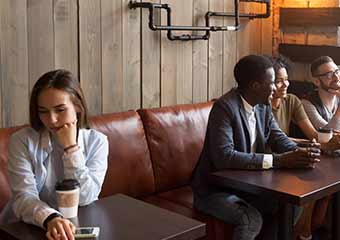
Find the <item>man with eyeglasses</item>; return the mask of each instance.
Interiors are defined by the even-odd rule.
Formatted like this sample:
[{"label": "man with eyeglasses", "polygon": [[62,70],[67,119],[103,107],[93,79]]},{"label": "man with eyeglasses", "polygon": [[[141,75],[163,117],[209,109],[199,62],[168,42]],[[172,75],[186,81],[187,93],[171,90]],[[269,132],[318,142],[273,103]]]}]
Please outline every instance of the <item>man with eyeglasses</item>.
[{"label": "man with eyeglasses", "polygon": [[[339,102],[340,92],[340,71],[338,67],[334,62],[333,59],[328,56],[321,56],[313,61],[311,65],[311,72],[314,85],[317,86],[317,91],[315,91],[301,101],[307,114],[315,129],[326,128],[330,128],[336,130],[340,130],[340,106]],[[317,201],[314,208],[312,220],[312,229],[317,229],[323,226],[328,206],[329,197],[327,197]]]},{"label": "man with eyeglasses", "polygon": [[313,79],[313,83],[317,86],[317,90],[302,100],[303,105],[307,114],[315,129],[326,128],[331,128],[336,130],[340,130],[340,107],[339,103],[340,91],[340,72],[338,66],[334,63],[333,59],[327,56],[323,56],[314,60],[311,65],[311,71]]}]

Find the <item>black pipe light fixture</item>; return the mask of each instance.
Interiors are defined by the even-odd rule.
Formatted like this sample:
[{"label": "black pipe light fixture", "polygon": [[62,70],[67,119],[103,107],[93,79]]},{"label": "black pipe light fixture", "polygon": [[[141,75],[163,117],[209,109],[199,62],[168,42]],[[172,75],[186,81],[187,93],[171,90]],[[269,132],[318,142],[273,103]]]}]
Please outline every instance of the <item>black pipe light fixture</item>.
[{"label": "black pipe light fixture", "polygon": [[[154,31],[160,30],[161,31],[167,31],[167,36],[169,40],[180,40],[184,41],[193,40],[208,40],[210,36],[210,31],[216,32],[217,31],[237,31],[240,27],[240,18],[248,18],[251,20],[257,18],[268,18],[270,15],[270,0],[234,0],[234,12],[216,12],[208,11],[205,15],[205,26],[180,26],[171,24],[171,8],[169,4],[162,4],[146,2],[138,2],[135,0],[130,0],[129,5],[129,9],[144,8],[149,9],[149,28]],[[266,9],[265,13],[239,13],[239,2],[251,2],[258,3],[266,5]],[[234,25],[220,26],[210,26],[210,17],[234,17]],[[155,9],[162,9],[166,10],[167,16],[167,20],[166,25],[159,25],[155,24],[154,13]],[[205,31],[205,35],[189,35],[191,34],[174,35],[172,31]]]}]

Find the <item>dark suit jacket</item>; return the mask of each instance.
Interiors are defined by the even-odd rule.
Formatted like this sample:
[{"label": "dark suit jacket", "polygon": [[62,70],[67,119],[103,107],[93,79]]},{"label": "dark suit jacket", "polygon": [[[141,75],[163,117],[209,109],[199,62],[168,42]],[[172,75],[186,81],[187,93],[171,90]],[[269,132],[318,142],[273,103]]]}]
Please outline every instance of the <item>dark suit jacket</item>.
[{"label": "dark suit jacket", "polygon": [[195,194],[204,195],[218,191],[214,186],[209,186],[208,181],[208,176],[209,172],[221,170],[226,168],[245,169],[261,169],[266,146],[267,143],[274,152],[280,153],[296,149],[296,144],[289,139],[279,128],[272,114],[270,105],[258,104],[255,108],[256,125],[257,129],[256,149],[256,153],[251,153],[249,127],[240,93],[237,89],[233,89],[216,101],[210,113],[208,123],[204,145],[203,149],[193,175],[192,187]]}]

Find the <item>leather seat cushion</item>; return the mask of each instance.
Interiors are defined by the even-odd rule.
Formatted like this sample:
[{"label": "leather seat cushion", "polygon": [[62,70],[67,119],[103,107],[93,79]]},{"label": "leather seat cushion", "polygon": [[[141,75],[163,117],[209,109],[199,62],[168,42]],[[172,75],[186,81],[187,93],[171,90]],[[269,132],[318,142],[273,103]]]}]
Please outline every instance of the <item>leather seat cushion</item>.
[{"label": "leather seat cushion", "polygon": [[193,208],[193,194],[192,190],[190,186],[184,186],[186,187],[182,187],[178,188],[168,191],[160,193],[157,194],[158,197],[171,201],[189,208]]}]

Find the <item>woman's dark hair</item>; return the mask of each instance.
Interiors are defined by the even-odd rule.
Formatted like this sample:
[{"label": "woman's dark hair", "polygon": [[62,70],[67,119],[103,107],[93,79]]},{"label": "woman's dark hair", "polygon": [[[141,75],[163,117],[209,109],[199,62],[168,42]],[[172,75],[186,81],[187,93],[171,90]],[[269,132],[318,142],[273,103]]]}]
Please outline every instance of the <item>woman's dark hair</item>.
[{"label": "woman's dark hair", "polygon": [[267,70],[268,69],[273,67],[273,65],[269,58],[261,55],[249,55],[240,59],[237,63],[234,68],[234,75],[235,79],[238,84],[238,88],[241,89],[247,89],[253,82],[260,81]]},{"label": "woman's dark hair", "polygon": [[79,81],[74,77],[72,73],[66,70],[60,69],[45,73],[38,79],[33,88],[31,93],[29,109],[30,113],[30,123],[33,128],[38,131],[44,128],[44,124],[40,120],[38,109],[38,98],[42,91],[46,89],[52,88],[64,91],[70,94],[71,100],[74,105],[79,108],[80,112],[76,114],[78,119],[77,126],[80,128],[88,128],[89,126],[87,108],[85,100],[84,95],[80,87]]},{"label": "woman's dark hair", "polygon": [[286,58],[281,55],[280,55],[276,57],[270,57],[271,62],[272,62],[275,73],[275,74],[277,73],[279,69],[284,68],[289,71],[290,67]]},{"label": "woman's dark hair", "polygon": [[324,63],[334,62],[332,58],[328,56],[321,56],[314,60],[311,64],[311,73],[313,77],[317,76],[319,74],[318,69],[321,65],[326,64]]}]

